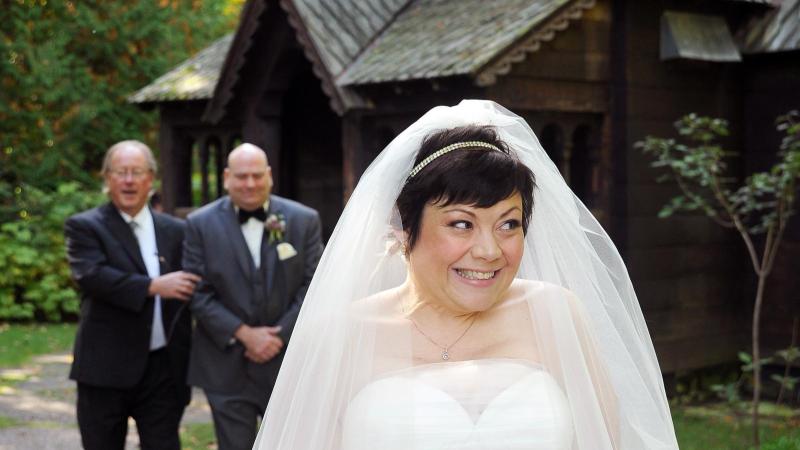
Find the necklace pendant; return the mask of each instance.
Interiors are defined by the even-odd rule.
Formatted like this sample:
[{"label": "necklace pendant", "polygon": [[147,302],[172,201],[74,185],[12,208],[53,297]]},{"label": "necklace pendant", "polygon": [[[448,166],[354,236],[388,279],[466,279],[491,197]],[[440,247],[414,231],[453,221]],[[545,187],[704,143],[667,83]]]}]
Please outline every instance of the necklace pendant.
[{"label": "necklace pendant", "polygon": [[446,348],[442,352],[441,356],[442,360],[446,360],[445,361],[449,359],[449,354]]}]

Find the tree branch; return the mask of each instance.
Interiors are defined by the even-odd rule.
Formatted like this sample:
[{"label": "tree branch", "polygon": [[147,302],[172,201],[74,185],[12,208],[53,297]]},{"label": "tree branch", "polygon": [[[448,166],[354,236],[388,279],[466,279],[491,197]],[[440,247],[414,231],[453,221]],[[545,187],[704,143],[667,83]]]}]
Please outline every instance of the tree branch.
[{"label": "tree branch", "polygon": [[718,178],[715,174],[712,178],[712,190],[717,200],[722,206],[731,218],[735,227],[743,239],[747,248],[754,269],[757,274],[761,275],[762,266],[759,264],[757,251],[747,230],[738,214],[736,213],[723,194],[719,182]]}]

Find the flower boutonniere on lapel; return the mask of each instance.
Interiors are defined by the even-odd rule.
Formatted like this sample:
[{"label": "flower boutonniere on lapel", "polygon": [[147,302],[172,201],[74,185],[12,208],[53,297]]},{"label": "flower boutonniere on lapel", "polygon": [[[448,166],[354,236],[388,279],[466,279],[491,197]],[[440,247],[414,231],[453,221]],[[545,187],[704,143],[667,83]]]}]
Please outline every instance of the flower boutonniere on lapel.
[{"label": "flower boutonniere on lapel", "polygon": [[285,217],[279,213],[274,213],[269,215],[264,224],[265,229],[268,233],[268,240],[269,244],[278,243],[276,248],[279,260],[283,261],[296,255],[297,252],[290,242],[283,242],[286,225]]},{"label": "flower boutonniere on lapel", "polygon": [[291,243],[287,242],[282,242],[277,245],[276,250],[280,261],[283,261],[297,255],[297,250],[293,247]]},{"label": "flower boutonniere on lapel", "polygon": [[269,215],[264,223],[264,227],[268,234],[268,243],[271,244],[282,241],[284,237],[284,233],[286,228],[286,224],[285,217],[280,213],[273,213]]}]

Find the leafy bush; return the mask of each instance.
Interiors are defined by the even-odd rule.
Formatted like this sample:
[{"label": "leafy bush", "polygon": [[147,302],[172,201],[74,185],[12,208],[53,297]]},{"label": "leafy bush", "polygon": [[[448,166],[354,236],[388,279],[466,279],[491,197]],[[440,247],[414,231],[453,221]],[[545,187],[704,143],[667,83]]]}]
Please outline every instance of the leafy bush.
[{"label": "leafy bush", "polygon": [[772,440],[766,441],[761,447],[762,450],[795,450],[800,449],[800,436],[796,435],[794,436],[782,436]]},{"label": "leafy bush", "polygon": [[98,169],[104,150],[114,142],[134,138],[154,144],[157,115],[154,111],[147,112],[126,101],[127,96],[149,83],[215,39],[233,30],[242,0],[171,0],[132,2],[127,0],[81,1],[20,1],[3,2],[0,8],[0,112],[0,180],[17,185],[24,183],[53,191],[60,182],[70,180],[92,183],[91,172]]},{"label": "leafy bush", "polygon": [[[69,269],[66,261],[63,232],[63,223],[71,214],[100,204],[105,199],[98,189],[88,192],[75,182],[59,184],[55,191],[49,192],[25,185],[15,187],[0,182],[0,190],[5,198],[0,203],[14,206],[4,206],[0,212],[0,305],[0,320],[37,320],[58,321],[78,313],[79,299],[71,283]],[[8,202],[9,197],[13,197],[13,202]]]},{"label": "leafy bush", "polygon": [[64,219],[74,212],[96,205],[102,200],[95,188],[103,153],[112,143],[125,139],[137,139],[154,144],[157,112],[146,111],[125,101],[127,97],[215,39],[233,30],[244,0],[168,0],[137,2],[122,0],[98,1],[18,1],[2,2],[0,9],[0,126],[0,320],[60,319],[77,312],[78,298],[70,286],[64,252],[62,229]]}]

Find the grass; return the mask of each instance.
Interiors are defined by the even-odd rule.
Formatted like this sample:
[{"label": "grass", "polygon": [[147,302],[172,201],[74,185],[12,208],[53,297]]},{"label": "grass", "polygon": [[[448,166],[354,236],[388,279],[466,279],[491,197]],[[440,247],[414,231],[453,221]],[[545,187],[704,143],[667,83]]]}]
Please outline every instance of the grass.
[{"label": "grass", "polygon": [[183,450],[207,450],[216,448],[216,440],[212,423],[192,423],[181,426],[180,434],[181,442]]},{"label": "grass", "polygon": [[[738,418],[721,413],[723,406],[719,406],[714,412],[714,408],[705,407],[701,410],[690,408],[673,407],[673,418],[676,432],[681,450],[747,450],[751,448],[752,438],[752,429],[749,418]],[[767,417],[762,419],[761,434],[762,450],[796,450],[800,448],[800,419],[796,415],[790,418],[784,417],[771,419]]]},{"label": "grass", "polygon": [[76,328],[76,324],[0,324],[0,368],[17,367],[24,365],[33,357],[37,355],[63,351],[70,349],[74,340]]},{"label": "grass", "polygon": [[0,415],[0,429],[14,427],[21,423],[16,419],[9,417]]}]

